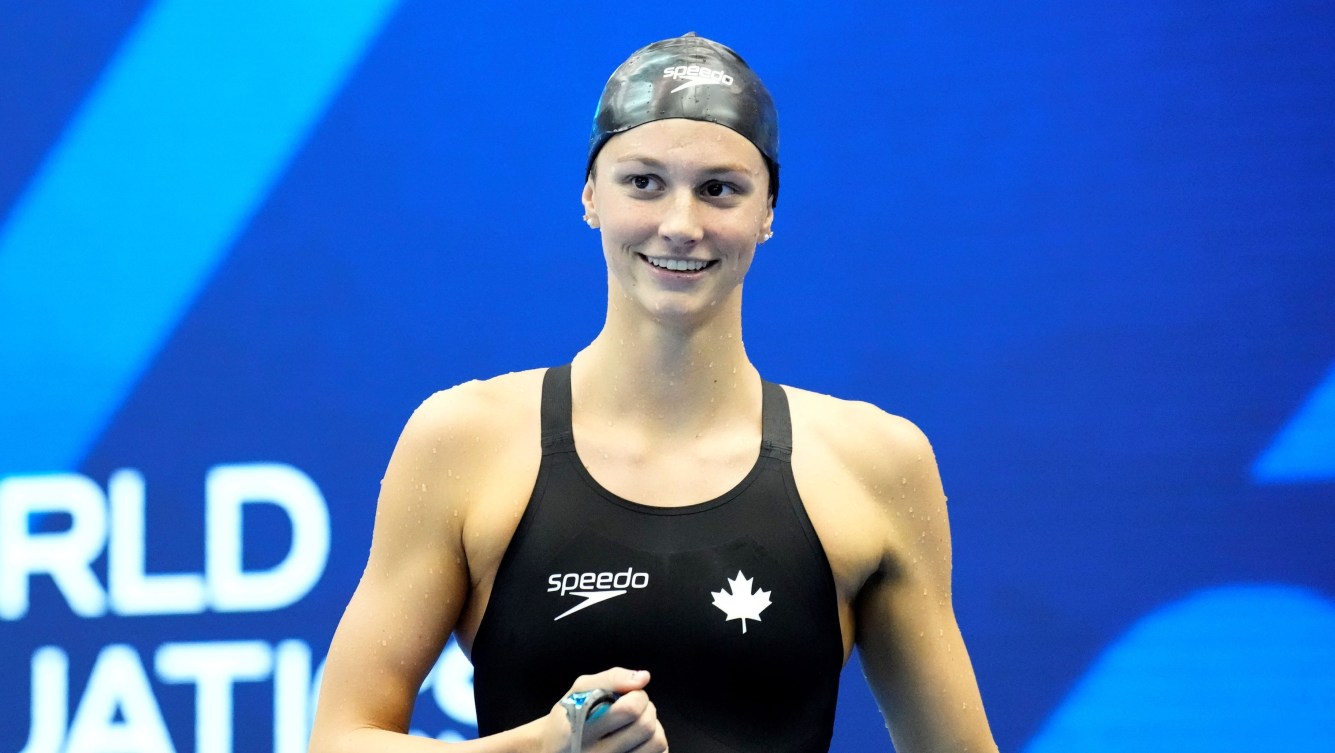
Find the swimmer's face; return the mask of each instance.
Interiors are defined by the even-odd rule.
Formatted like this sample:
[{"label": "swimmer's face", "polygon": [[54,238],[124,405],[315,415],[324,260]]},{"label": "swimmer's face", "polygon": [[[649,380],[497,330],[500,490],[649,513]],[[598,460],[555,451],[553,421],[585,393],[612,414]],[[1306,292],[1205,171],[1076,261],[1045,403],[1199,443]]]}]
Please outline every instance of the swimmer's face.
[{"label": "swimmer's face", "polygon": [[668,119],[647,123],[612,137],[599,152],[582,198],[587,214],[599,225],[614,298],[634,302],[656,316],[704,314],[733,297],[740,301],[740,286],[754,256],[756,245],[767,237],[773,219],[767,167],[757,147],[732,129],[713,123],[683,119]]}]

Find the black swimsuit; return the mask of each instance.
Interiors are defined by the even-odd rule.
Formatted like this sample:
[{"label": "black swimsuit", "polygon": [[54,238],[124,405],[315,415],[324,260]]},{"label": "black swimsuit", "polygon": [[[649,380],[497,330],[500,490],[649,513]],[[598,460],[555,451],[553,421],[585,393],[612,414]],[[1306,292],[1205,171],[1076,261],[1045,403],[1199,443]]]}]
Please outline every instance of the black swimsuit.
[{"label": "black swimsuit", "polygon": [[545,716],[578,676],[618,666],[652,672],[648,688],[671,747],[676,753],[828,751],[843,653],[835,588],[829,564],[798,495],[791,471],[791,426],[786,395],[779,385],[763,383],[762,444],[755,466],[736,487],[714,500],[679,508],[636,504],[610,493],[592,478],[576,454],[571,425],[570,366],[549,369],[542,390],[542,461],[533,494],[503,558],[472,652],[479,732],[486,736]]}]

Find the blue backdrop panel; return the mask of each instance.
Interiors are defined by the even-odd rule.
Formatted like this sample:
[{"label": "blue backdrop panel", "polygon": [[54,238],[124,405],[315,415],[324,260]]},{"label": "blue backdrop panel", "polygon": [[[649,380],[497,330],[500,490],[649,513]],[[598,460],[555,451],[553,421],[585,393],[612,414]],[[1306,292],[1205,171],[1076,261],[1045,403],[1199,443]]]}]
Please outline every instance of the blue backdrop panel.
[{"label": "blue backdrop panel", "polygon": [[[1012,751],[1335,751],[1335,231],[1335,12],[1315,4],[1227,1],[1052,5],[851,3],[819,10],[797,2],[668,8],[605,3],[464,7],[386,0],[208,4],[160,2],[0,4],[0,433],[0,664],[13,679],[0,690],[0,751],[301,751],[327,642],[365,561],[379,477],[404,419],[429,393],[472,378],[566,361],[598,331],[606,299],[602,257],[578,205],[589,118],[604,76],[638,45],[692,29],[737,47],[773,89],[783,122],[784,201],[747,284],[747,347],[767,378],[876,404],[916,421],[932,438],[951,500],[957,609],[999,745]],[[474,734],[468,661],[452,645],[424,685],[413,730],[448,740]],[[885,729],[854,662],[845,673],[835,750],[884,750]]]}]

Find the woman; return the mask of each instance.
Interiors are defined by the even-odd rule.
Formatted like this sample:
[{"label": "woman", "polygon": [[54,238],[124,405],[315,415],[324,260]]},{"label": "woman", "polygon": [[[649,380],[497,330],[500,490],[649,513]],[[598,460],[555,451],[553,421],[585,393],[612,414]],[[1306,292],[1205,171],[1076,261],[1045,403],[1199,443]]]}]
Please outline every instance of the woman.
[{"label": "woman", "polygon": [[[313,751],[403,751],[447,749],[447,743],[403,736],[421,681],[452,631],[474,660],[480,739],[451,744],[461,751],[665,751],[819,751],[829,747],[839,672],[855,643],[899,753],[995,750],[951,603],[949,534],[942,488],[931,448],[915,426],[876,408],[762,381],[741,344],[741,287],[758,245],[769,239],[778,185],[777,121],[769,95],[749,67],[730,49],[692,34],[647,46],[628,59],[608,80],[596,118],[582,200],[589,225],[600,230],[608,271],[608,314],[601,334],[566,367],[518,373],[458,386],[427,399],[407,423],[383,481],[369,563],[331,645],[311,746]],[[615,700],[590,714],[591,690]]]}]

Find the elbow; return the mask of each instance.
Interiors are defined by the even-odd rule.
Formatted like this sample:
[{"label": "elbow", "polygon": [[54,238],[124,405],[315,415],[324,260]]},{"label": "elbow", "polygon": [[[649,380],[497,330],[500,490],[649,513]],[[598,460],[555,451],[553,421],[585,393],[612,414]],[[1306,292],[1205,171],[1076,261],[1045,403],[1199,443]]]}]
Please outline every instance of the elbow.
[{"label": "elbow", "polygon": [[307,748],[307,753],[351,753],[359,749],[354,740],[357,736],[355,731],[327,723],[322,723],[318,718],[313,726]]}]

